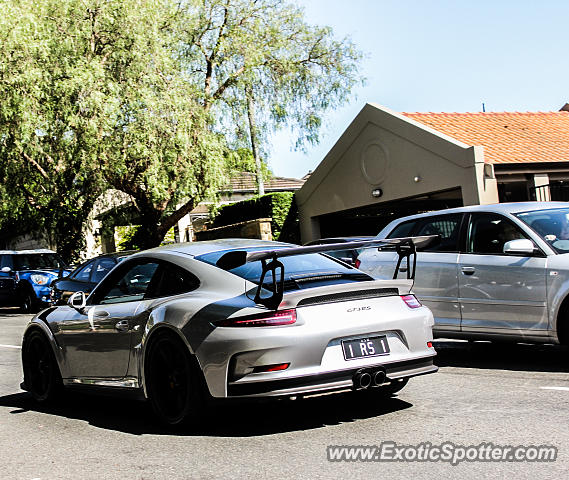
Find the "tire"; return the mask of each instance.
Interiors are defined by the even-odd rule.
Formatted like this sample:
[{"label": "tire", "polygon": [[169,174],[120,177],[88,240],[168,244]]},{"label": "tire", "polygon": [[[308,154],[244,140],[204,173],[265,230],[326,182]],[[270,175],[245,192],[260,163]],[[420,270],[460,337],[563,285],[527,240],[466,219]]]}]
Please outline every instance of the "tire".
[{"label": "tire", "polygon": [[146,384],[148,396],[153,409],[158,418],[166,425],[174,426],[197,422],[205,407],[205,395],[201,372],[196,361],[182,342],[171,335],[163,334],[150,343],[146,361]]},{"label": "tire", "polygon": [[25,290],[22,295],[22,301],[20,305],[20,310],[24,313],[35,313],[37,310],[37,299],[32,289],[31,288]]},{"label": "tire", "polygon": [[42,332],[35,330],[28,335],[24,342],[22,355],[24,374],[24,382],[28,390],[36,401],[42,403],[46,403],[52,401],[58,397],[62,390],[62,381],[60,372],[50,343]]}]

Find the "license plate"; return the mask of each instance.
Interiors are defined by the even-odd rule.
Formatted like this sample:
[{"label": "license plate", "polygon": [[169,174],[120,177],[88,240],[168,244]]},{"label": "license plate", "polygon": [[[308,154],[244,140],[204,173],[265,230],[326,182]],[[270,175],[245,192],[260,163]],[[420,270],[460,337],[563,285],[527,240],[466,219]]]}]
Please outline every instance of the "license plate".
[{"label": "license plate", "polygon": [[374,337],[370,337],[353,340],[341,341],[345,359],[348,360],[376,356],[389,354],[390,350],[386,336],[378,336]]}]

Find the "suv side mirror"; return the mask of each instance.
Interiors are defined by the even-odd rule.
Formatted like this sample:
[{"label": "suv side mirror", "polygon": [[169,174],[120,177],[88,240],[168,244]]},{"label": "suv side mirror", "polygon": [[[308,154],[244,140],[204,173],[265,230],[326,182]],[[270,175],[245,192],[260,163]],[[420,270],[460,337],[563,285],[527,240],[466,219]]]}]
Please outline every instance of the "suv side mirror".
[{"label": "suv side mirror", "polygon": [[503,247],[503,253],[506,254],[513,255],[530,256],[534,254],[535,250],[534,244],[531,240],[527,239],[517,239],[506,242]]},{"label": "suv side mirror", "polygon": [[78,310],[82,310],[86,305],[86,296],[84,292],[80,291],[74,293],[69,297],[68,301],[68,305],[69,305]]}]

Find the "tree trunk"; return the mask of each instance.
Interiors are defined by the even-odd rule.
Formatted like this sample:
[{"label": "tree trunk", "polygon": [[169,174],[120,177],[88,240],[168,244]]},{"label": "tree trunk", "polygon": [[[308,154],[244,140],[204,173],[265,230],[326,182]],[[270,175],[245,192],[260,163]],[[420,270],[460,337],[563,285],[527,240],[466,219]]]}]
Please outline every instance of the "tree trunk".
[{"label": "tree trunk", "polygon": [[254,98],[250,88],[246,88],[247,105],[247,109],[250,132],[250,137],[252,152],[254,158],[256,170],[256,177],[259,195],[265,195],[263,174],[262,173],[262,165],[257,148],[256,126],[255,121]]}]

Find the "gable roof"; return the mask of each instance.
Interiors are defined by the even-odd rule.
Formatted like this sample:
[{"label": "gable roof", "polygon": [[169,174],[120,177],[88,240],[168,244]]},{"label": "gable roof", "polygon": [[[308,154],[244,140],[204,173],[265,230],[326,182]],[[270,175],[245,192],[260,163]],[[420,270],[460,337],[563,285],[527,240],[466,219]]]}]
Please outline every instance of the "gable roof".
[{"label": "gable roof", "polygon": [[484,146],[485,161],[489,163],[531,163],[554,162],[569,162],[569,111],[557,112],[511,112],[489,113],[403,113],[403,115],[466,144],[473,146]]}]

